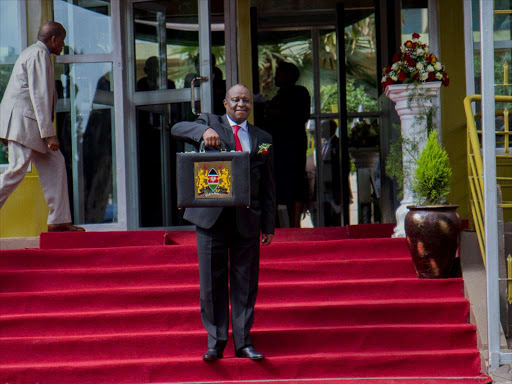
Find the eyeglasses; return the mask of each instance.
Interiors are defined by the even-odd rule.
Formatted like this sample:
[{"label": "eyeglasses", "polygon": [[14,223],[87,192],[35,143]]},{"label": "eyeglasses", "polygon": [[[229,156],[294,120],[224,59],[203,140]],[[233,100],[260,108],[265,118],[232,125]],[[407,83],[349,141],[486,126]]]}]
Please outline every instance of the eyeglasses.
[{"label": "eyeglasses", "polygon": [[239,104],[240,103],[244,104],[249,105],[251,104],[251,100],[250,100],[246,98],[231,98],[230,101],[235,104]]}]

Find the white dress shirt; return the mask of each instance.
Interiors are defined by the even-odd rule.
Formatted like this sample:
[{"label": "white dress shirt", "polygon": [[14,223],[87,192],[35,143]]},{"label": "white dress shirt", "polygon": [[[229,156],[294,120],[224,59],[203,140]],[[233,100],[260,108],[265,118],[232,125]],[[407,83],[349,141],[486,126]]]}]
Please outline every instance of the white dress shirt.
[{"label": "white dress shirt", "polygon": [[237,125],[241,127],[238,132],[238,137],[241,143],[242,147],[244,151],[250,152],[251,148],[250,137],[248,131],[248,125],[247,120],[239,124],[234,121],[227,115],[226,114],[229,124],[230,124],[233,131],[233,136],[234,134],[234,126]]}]

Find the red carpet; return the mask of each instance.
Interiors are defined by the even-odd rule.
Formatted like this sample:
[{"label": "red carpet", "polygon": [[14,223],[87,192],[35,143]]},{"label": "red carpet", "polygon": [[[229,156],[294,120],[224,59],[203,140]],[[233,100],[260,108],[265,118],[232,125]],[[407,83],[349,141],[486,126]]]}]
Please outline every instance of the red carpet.
[{"label": "red carpet", "polygon": [[212,382],[292,383],[399,384],[489,383],[489,379],[480,373],[480,361],[474,325],[468,324],[469,304],[462,294],[463,279],[417,280],[404,239],[362,238],[390,236],[390,226],[362,226],[321,230],[280,230],[275,244],[262,248],[259,292],[253,336],[256,347],[267,355],[260,363],[234,358],[232,342],[227,345],[224,359],[212,364],[202,363],[201,356],[206,347],[206,335],[200,321],[197,261],[193,232],[168,232],[163,246],[165,231],[153,231],[68,234],[46,234],[41,237],[41,250],[1,251],[0,259],[0,383],[68,384]]}]

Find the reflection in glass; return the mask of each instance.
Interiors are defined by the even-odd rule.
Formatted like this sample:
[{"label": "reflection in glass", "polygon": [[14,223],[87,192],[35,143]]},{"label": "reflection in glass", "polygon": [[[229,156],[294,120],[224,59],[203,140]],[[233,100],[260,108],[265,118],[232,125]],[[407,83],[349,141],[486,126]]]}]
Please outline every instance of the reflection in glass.
[{"label": "reflection in glass", "polygon": [[420,41],[423,43],[429,44],[429,34],[428,11],[428,0],[414,2],[414,8],[402,8],[401,12],[402,18],[402,26],[401,30],[402,38],[402,45],[408,40],[410,40],[413,33],[420,33]]},{"label": "reflection in glass", "polygon": [[[197,1],[183,1],[172,2],[161,0],[133,4],[133,19],[135,35],[135,72],[136,91],[145,91],[167,89],[189,88],[193,78],[199,76],[199,31]],[[214,76],[214,82],[222,81],[225,76],[224,29],[222,9],[216,9],[219,14],[212,13],[211,17],[212,27],[212,64]],[[222,3],[218,3],[216,8],[222,8]]]},{"label": "reflection in glass", "polygon": [[172,140],[170,134],[170,127],[179,121],[193,121],[195,117],[189,115],[189,103],[146,105],[137,107],[137,134],[139,189],[140,227],[157,227],[175,225],[183,225],[190,224],[182,219],[183,211],[176,208],[176,190],[174,182],[176,173],[175,153],[184,151],[187,145],[187,151],[194,150],[190,145],[176,140]]},{"label": "reflection in glass", "polygon": [[[160,1],[149,2],[133,4],[133,17],[135,36],[135,50],[137,91],[180,88],[189,87],[191,79],[199,72],[199,63],[197,57],[199,50],[198,12],[196,1],[190,2],[181,1],[177,2]],[[147,87],[140,87],[141,79],[150,79]]]},{"label": "reflection in glass", "polygon": [[381,180],[379,155],[379,120],[376,118],[357,118],[349,120],[349,150],[352,161],[352,169],[357,172],[357,184],[351,187],[356,189],[358,210],[358,224],[364,224],[377,223],[381,221],[380,200]]},{"label": "reflection in glass", "polygon": [[112,63],[82,63],[80,64],[56,64],[55,78],[58,97],[57,110],[57,133],[66,162],[70,197],[74,222],[80,224],[117,222],[117,204],[116,181],[114,170],[115,152],[114,105]]},{"label": "reflection in glass", "polygon": [[112,53],[112,39],[111,32],[112,28],[111,15],[111,5],[110,0],[100,0],[96,1],[82,0],[53,0],[54,12],[54,20],[62,24],[67,32],[63,54],[105,54]]},{"label": "reflection in glass", "polygon": [[[378,110],[377,101],[378,93],[376,44],[375,23],[375,14],[361,13],[359,21],[345,27],[345,44],[346,66],[347,82],[346,86],[347,102],[347,112],[372,112]],[[326,43],[320,45],[326,46]]]},{"label": "reflection in glass", "polygon": [[342,212],[341,205],[341,194],[340,145],[339,132],[336,120],[332,119],[322,119],[320,122],[321,158],[321,164],[322,168],[321,175],[318,179],[322,184],[323,197],[323,206],[319,209],[323,209],[324,226],[341,226],[341,216]]},{"label": "reflection in glass", "polygon": [[[13,69],[15,62],[19,55],[21,50],[20,29],[20,14],[18,6],[18,1],[14,0],[8,0],[6,1],[0,1],[0,101],[1,101]],[[0,164],[8,164],[8,158],[7,147],[0,143]]]}]

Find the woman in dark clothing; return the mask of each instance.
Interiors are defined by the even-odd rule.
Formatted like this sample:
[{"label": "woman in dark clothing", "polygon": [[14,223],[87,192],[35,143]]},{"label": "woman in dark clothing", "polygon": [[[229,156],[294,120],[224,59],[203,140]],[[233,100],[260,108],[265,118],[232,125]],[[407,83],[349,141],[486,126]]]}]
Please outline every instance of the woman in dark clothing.
[{"label": "woman in dark clothing", "polygon": [[295,85],[300,75],[298,68],[293,64],[286,62],[281,62],[276,69],[275,83],[279,90],[277,94],[267,106],[265,127],[269,130],[273,137],[277,198],[277,204],[287,205],[290,227],[300,227],[300,220],[304,205],[307,199],[308,187],[305,168],[306,164],[307,140],[305,125],[310,116],[310,105],[311,101],[309,93],[305,87]]}]

